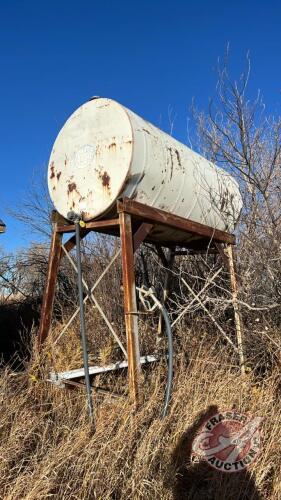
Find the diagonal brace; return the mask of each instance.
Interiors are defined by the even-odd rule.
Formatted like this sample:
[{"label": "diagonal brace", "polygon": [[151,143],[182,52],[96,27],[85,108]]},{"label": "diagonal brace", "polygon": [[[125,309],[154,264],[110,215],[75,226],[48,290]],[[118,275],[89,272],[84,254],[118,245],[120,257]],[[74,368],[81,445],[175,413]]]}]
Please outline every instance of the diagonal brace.
[{"label": "diagonal brace", "polygon": [[[116,259],[120,253],[120,249],[115,255],[107,267],[100,276],[96,282],[91,289],[89,287],[83,277],[83,284],[87,291],[88,295],[84,299],[84,305],[89,298],[90,298],[100,313],[108,327],[113,336],[127,359],[127,352],[117,334],[106,316],[103,311],[97,300],[93,294],[94,289],[95,289],[105,274]],[[78,307],[60,333],[55,342],[56,344],[62,336],[75,318],[78,314],[80,310],[80,307]],[[72,266],[77,273],[77,269],[76,265],[66,249],[62,244],[62,248],[65,254]]]}]

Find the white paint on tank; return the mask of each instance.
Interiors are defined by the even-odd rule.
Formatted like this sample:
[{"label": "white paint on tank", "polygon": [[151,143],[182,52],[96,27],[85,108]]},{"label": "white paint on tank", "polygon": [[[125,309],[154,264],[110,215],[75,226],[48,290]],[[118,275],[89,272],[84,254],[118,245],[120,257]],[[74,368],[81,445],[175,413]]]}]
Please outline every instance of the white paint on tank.
[{"label": "white paint on tank", "polygon": [[232,231],[240,213],[242,201],[237,182],[227,172],[213,164],[189,148],[113,100],[105,98],[95,98],[80,106],[68,119],[58,135],[51,153],[48,171],[48,185],[51,198],[57,211],[66,218],[69,211],[73,210],[82,214],[84,221],[112,216],[118,198],[126,196],[142,203],[221,230]]}]

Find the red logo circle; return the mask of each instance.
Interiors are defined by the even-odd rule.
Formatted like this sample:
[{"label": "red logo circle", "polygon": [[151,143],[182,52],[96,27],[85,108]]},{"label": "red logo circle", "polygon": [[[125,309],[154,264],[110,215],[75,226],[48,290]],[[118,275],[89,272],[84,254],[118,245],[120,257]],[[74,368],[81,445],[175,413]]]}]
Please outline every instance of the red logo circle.
[{"label": "red logo circle", "polygon": [[212,467],[223,472],[238,472],[248,467],[255,461],[261,450],[261,438],[260,427],[263,419],[260,417],[250,417],[232,410],[215,414],[204,423],[194,440],[192,446],[192,450],[195,455],[204,460]]}]

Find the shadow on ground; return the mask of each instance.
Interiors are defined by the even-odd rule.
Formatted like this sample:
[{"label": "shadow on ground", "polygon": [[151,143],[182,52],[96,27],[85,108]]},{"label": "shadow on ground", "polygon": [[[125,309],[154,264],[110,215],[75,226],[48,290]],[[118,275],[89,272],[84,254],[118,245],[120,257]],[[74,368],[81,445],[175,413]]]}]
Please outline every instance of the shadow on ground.
[{"label": "shadow on ground", "polygon": [[20,359],[22,359],[29,355],[30,349],[31,333],[33,328],[38,326],[39,322],[39,313],[40,305],[34,301],[23,301],[19,302],[7,302],[0,304],[0,357],[5,363],[12,362],[16,367]]}]

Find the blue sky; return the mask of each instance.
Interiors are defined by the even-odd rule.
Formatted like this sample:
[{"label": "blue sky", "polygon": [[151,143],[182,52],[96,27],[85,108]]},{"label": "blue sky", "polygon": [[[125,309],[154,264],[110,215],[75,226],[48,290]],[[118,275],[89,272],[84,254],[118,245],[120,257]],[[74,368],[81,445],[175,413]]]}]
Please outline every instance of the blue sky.
[{"label": "blue sky", "polygon": [[72,111],[91,96],[98,95],[114,98],[163,129],[168,130],[168,110],[170,106],[176,115],[174,134],[179,140],[186,141],[186,124],[188,109],[193,97],[200,108],[205,109],[215,87],[215,68],[218,57],[223,55],[227,42],[231,48],[231,66],[233,74],[237,76],[243,66],[245,54],[249,49],[252,62],[252,71],[249,92],[251,96],[261,88],[269,113],[280,113],[281,67],[280,61],[281,47],[281,2],[276,0],[260,1],[244,0],[228,1],[212,0],[136,1],[79,1],[67,0],[30,1],[0,0],[0,92],[1,118],[0,122],[1,162],[0,216],[7,224],[7,233],[1,236],[1,246],[8,251],[24,246],[38,238],[21,224],[8,216],[6,210],[20,203],[28,190],[33,175],[39,175],[46,169],[51,148],[59,129]]}]

